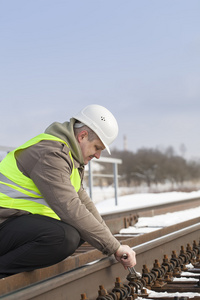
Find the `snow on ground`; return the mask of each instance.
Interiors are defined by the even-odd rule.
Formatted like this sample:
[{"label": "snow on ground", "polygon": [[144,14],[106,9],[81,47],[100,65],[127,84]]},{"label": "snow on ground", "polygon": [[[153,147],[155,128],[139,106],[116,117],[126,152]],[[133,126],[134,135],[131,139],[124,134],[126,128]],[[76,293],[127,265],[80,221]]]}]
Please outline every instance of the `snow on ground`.
[{"label": "snow on ground", "polygon": [[199,207],[182,211],[180,211],[172,213],[168,213],[160,215],[157,215],[153,217],[140,217],[135,225],[131,227],[124,229],[121,230],[120,233],[143,233],[157,230],[159,226],[160,227],[165,227],[189,220],[200,216],[200,205]]},{"label": "snow on ground", "polygon": [[144,193],[128,195],[118,197],[118,205],[115,205],[115,199],[113,198],[107,199],[102,201],[95,204],[98,210],[101,214],[126,210],[154,205],[158,205],[171,202],[185,200],[183,199],[188,199],[200,197],[200,189],[199,191],[189,192],[190,193],[182,192],[176,192],[154,193]]},{"label": "snow on ground", "polygon": [[[159,292],[155,292],[151,290],[149,290],[147,288],[147,293],[149,294],[148,299],[150,300],[150,299],[154,300],[159,297],[159,298],[162,297],[178,297],[178,299],[180,299],[179,297],[186,297],[190,298],[199,297],[199,293],[192,293],[188,292],[187,294],[187,292],[183,293],[178,292],[174,293],[161,292],[157,293]],[[138,297],[137,300],[144,300],[144,298],[140,297]]]},{"label": "snow on ground", "polygon": [[[102,214],[113,212],[126,210],[154,205],[158,205],[166,203],[171,203],[175,201],[180,201],[184,199],[190,199],[200,197],[200,191],[187,193],[181,192],[173,192],[150,194],[136,194],[119,197],[118,201],[118,205],[115,205],[115,198],[105,200],[96,204],[98,211]],[[120,233],[143,233],[155,230],[159,227],[165,227],[194,218],[200,216],[200,199],[199,201],[199,207],[178,212],[170,213],[165,214],[152,217],[141,217],[138,221],[134,227],[130,227],[125,229],[122,229]]]}]

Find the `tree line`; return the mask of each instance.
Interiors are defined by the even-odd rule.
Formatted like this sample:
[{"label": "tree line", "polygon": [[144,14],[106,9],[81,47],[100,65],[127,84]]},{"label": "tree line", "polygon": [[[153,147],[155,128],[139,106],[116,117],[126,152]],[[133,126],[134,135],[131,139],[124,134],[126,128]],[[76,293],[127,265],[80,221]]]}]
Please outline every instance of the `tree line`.
[{"label": "tree line", "polygon": [[[112,151],[112,156],[116,158],[122,159],[123,163],[118,166],[118,172],[120,176],[120,182],[127,186],[140,185],[144,183],[148,186],[159,183],[163,184],[167,182],[172,184],[182,184],[189,181],[198,182],[200,179],[200,161],[191,161],[187,160],[183,157],[175,154],[175,152],[172,147],[170,147],[163,151],[156,149],[150,149],[144,148],[140,149],[136,152],[126,151],[120,151],[116,149]],[[105,172],[111,172],[111,168],[110,164],[105,165]]]}]

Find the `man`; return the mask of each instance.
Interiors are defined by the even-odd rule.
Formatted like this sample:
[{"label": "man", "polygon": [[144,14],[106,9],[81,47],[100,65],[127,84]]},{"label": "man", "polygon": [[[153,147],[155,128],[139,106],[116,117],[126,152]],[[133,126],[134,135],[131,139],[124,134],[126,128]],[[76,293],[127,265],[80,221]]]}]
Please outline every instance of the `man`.
[{"label": "man", "polygon": [[[98,159],[105,147],[110,154],[109,146],[118,135],[118,127],[116,119],[107,109],[99,105],[89,105],[83,109],[68,122],[61,123],[55,122],[48,127],[45,132],[32,139],[8,154],[0,164],[0,278],[21,272],[49,266],[59,262],[73,253],[85,240],[106,255],[114,254],[116,259],[123,264],[125,268],[134,266],[136,262],[134,251],[128,246],[120,244],[107,227],[82,185],[84,166],[94,157]],[[127,259],[123,259],[123,254],[127,254]]]}]

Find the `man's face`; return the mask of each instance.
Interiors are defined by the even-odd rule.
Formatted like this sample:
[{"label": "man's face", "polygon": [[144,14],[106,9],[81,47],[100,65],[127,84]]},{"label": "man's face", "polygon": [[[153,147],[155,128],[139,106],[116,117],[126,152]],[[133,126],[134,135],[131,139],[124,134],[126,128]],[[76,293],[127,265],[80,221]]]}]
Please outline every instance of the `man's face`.
[{"label": "man's face", "polygon": [[102,150],[106,149],[105,148],[105,147],[99,138],[92,141],[89,141],[88,138],[88,134],[85,130],[85,134],[82,134],[78,139],[79,144],[81,149],[85,165],[94,157],[98,159],[100,158]]}]

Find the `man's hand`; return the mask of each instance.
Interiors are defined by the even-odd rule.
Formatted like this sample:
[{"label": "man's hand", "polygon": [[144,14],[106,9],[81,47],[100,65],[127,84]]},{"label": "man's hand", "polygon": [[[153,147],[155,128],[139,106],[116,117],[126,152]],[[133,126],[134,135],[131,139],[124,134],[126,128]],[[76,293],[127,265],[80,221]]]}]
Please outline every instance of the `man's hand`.
[{"label": "man's hand", "polygon": [[[129,267],[134,267],[136,264],[136,254],[129,246],[125,245],[120,245],[119,249],[114,253],[116,260],[120,262],[124,267],[126,270]],[[123,257],[124,254],[126,254],[126,258]]]}]

